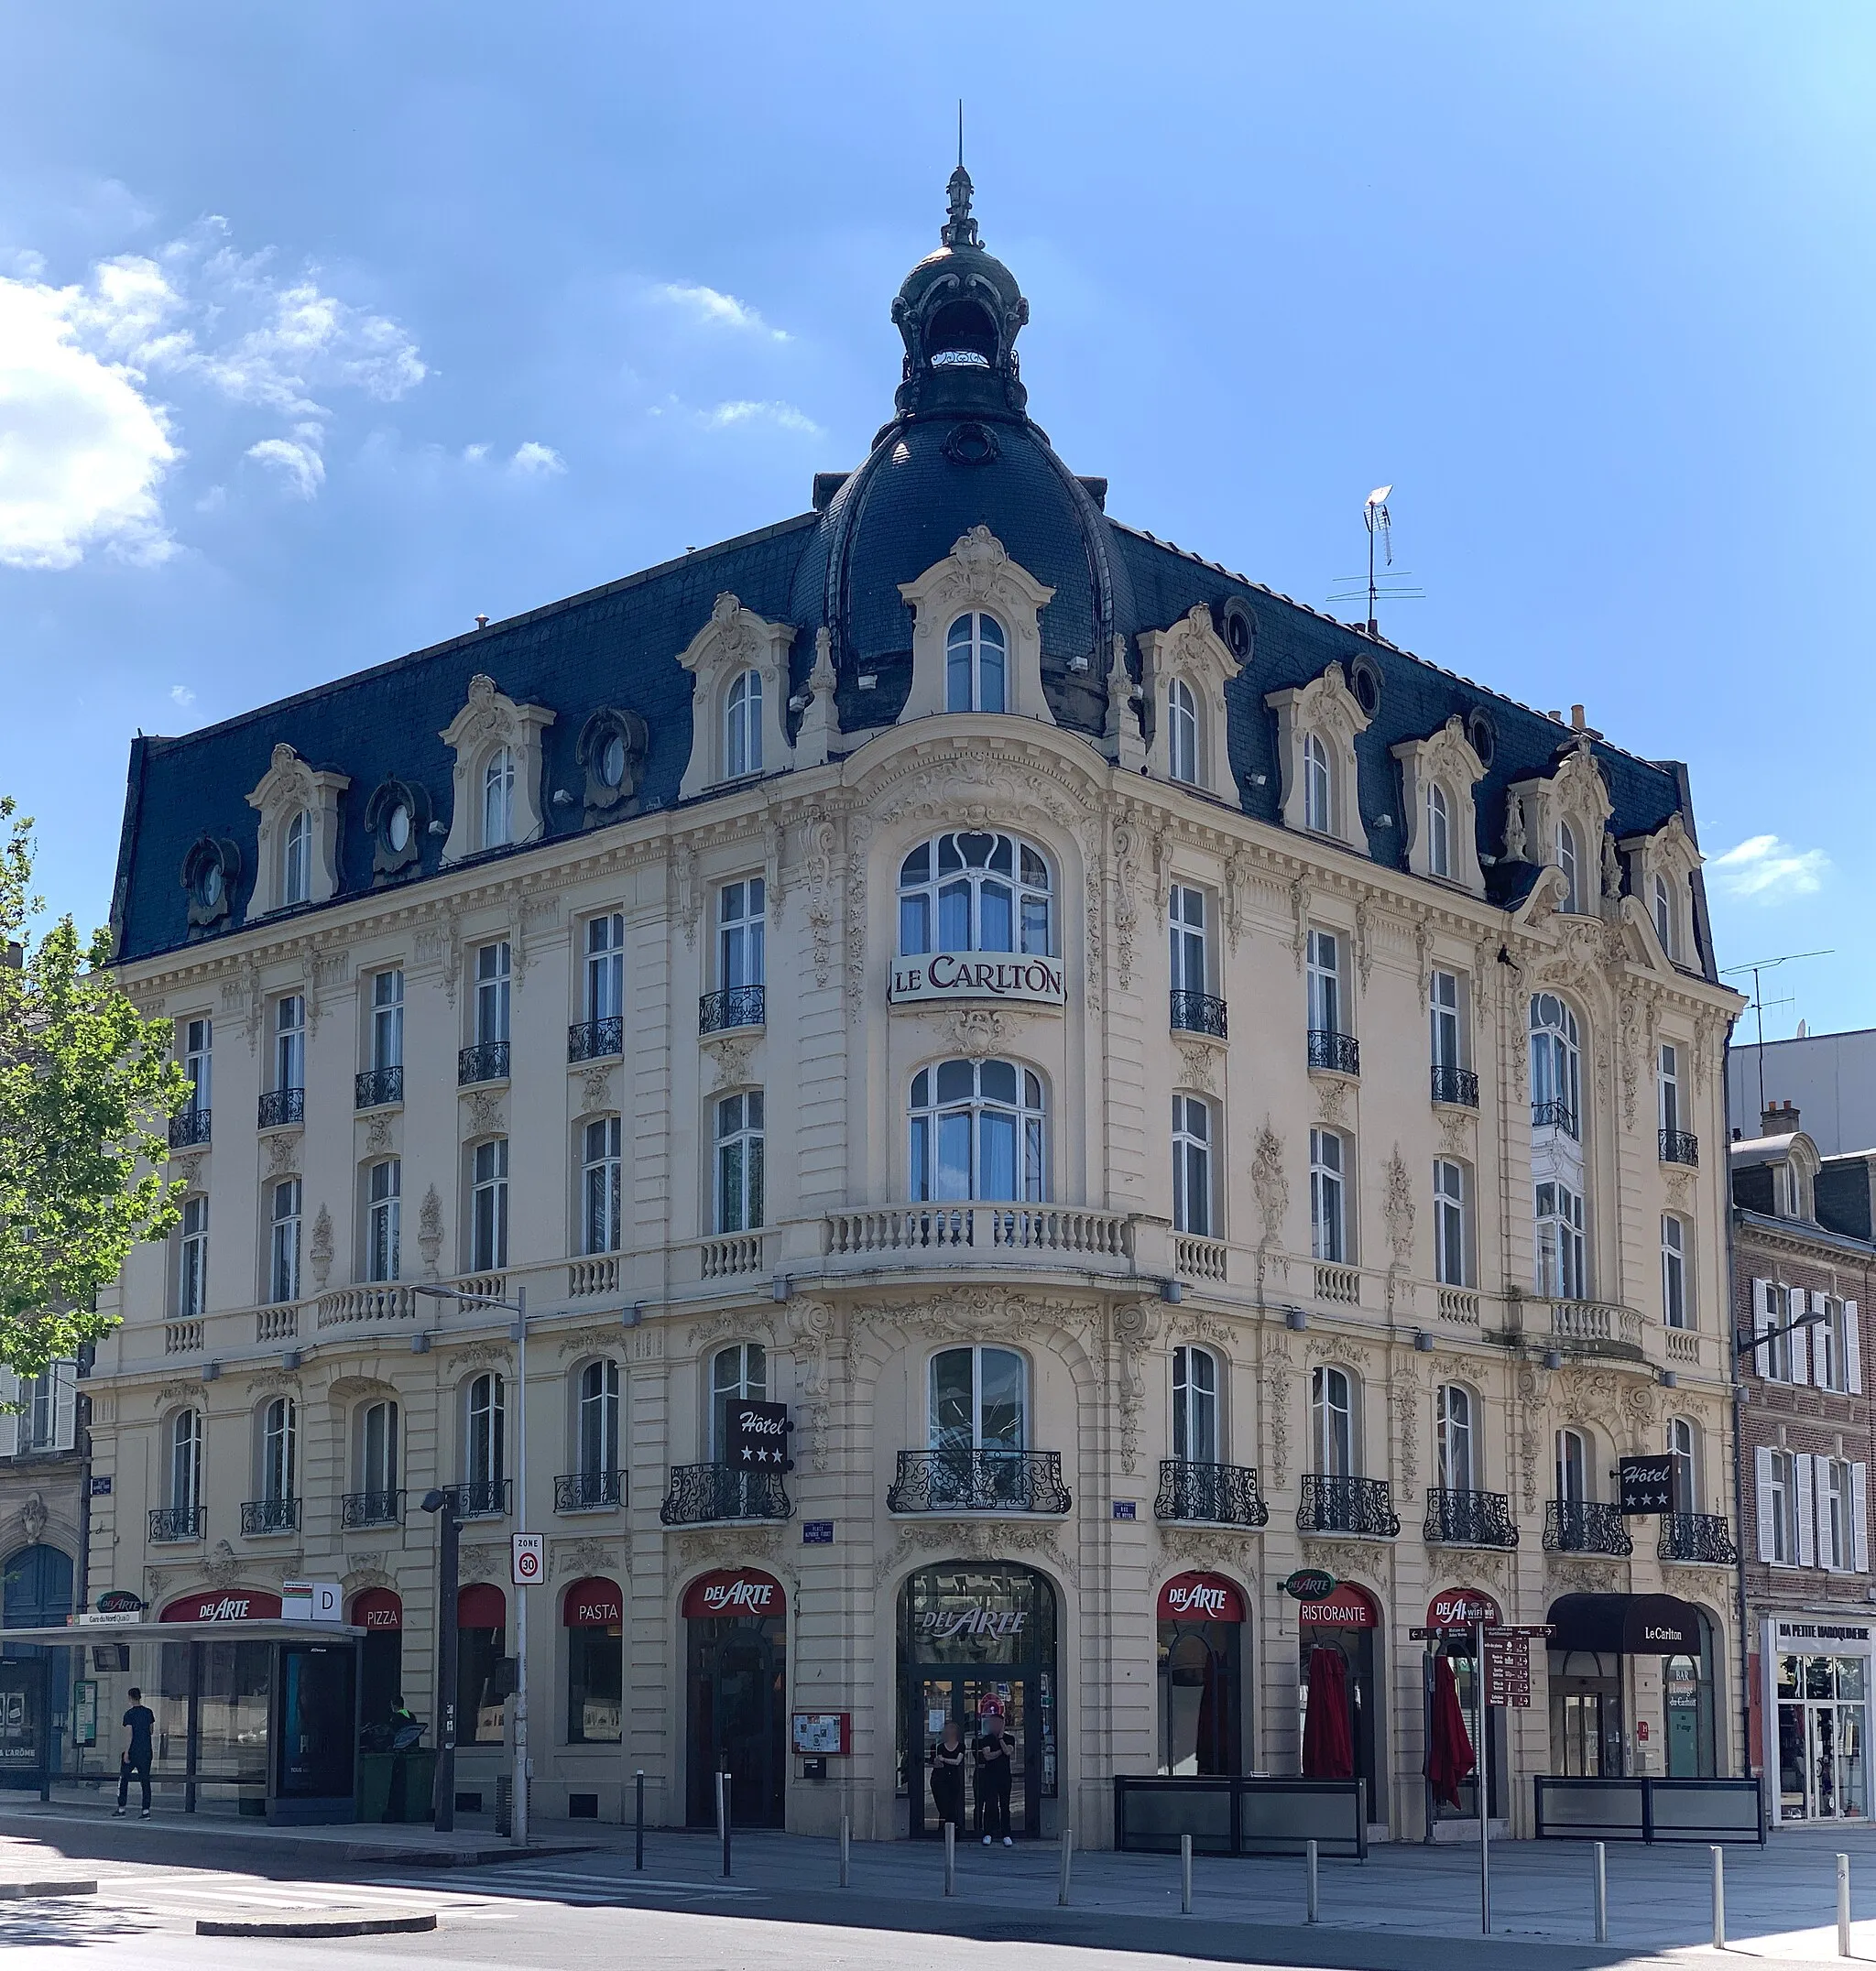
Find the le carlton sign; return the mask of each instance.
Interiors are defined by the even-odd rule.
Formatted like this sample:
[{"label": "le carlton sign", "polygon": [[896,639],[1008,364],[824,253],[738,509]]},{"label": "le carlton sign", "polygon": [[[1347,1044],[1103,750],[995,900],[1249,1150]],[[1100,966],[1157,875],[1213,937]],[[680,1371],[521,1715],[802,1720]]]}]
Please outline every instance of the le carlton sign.
[{"label": "le carlton sign", "polygon": [[897,959],[892,965],[889,998],[892,1004],[962,1000],[987,1000],[1062,1006],[1066,996],[1063,963],[1053,958],[1027,955],[943,952]]}]

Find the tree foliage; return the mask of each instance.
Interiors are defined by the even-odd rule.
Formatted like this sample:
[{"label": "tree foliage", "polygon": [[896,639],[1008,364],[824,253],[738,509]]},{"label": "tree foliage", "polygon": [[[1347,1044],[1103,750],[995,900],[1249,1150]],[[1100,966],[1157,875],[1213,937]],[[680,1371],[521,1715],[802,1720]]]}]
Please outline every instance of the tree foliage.
[{"label": "tree foliage", "polygon": [[16,816],[14,800],[0,797],[0,941],[6,948],[0,968],[0,1362],[32,1376],[115,1323],[93,1311],[98,1290],[115,1280],[135,1242],[165,1238],[177,1219],[176,1186],[166,1178],[167,1119],[186,1099],[189,1084],[171,1057],[169,1022],[143,1018],[110,972],[111,937],[102,929],[82,942],[69,916],[31,936],[40,900],[33,895],[31,820]]}]

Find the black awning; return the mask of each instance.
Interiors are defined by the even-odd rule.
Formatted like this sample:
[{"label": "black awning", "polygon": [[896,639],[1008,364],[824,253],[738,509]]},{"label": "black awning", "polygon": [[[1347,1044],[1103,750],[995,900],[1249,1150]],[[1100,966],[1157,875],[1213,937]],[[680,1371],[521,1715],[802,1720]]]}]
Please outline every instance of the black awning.
[{"label": "black awning", "polygon": [[1701,1617],[1690,1604],[1667,1595],[1582,1594],[1564,1595],[1552,1606],[1547,1618],[1555,1630],[1548,1645],[1552,1650],[1644,1655],[1699,1654],[1702,1647]]}]

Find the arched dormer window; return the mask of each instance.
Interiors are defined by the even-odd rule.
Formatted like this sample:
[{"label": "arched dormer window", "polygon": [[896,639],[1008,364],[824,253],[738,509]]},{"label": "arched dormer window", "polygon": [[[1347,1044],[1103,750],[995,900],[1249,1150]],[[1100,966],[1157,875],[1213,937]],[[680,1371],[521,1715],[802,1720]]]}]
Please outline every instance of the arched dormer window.
[{"label": "arched dormer window", "polygon": [[483,771],[481,847],[487,850],[509,844],[514,839],[515,761],[511,749],[503,746],[487,759]]},{"label": "arched dormer window", "polygon": [[917,1201],[1042,1201],[1049,1192],[1044,1090],[1039,1075],[1011,1062],[952,1060],[921,1071],[913,1077],[909,1103],[911,1195]]},{"label": "arched dormer window", "polygon": [[1172,679],[1167,689],[1166,716],[1168,723],[1168,774],[1172,779],[1194,786],[1200,782],[1199,749],[1200,731],[1196,702],[1189,685],[1182,679]]},{"label": "arched dormer window", "polygon": [[1658,936],[1664,953],[1672,960],[1676,957],[1675,928],[1671,891],[1665,876],[1656,874],[1652,883],[1652,913]]},{"label": "arched dormer window", "polygon": [[1566,912],[1576,913],[1582,909],[1578,848],[1576,832],[1568,821],[1560,821],[1557,827],[1556,844],[1556,862],[1565,880],[1565,891],[1560,908]]},{"label": "arched dormer window", "polygon": [[1303,795],[1304,826],[1314,832],[1327,834],[1335,833],[1334,778],[1328,750],[1320,735],[1313,732],[1305,737],[1303,746]]},{"label": "arched dormer window", "polygon": [[1004,713],[1008,699],[1008,642],[1002,628],[994,617],[976,610],[959,615],[951,624],[946,634],[945,677],[946,711]]},{"label": "arched dormer window", "polygon": [[763,769],[762,729],[762,681],[759,673],[752,670],[740,672],[731,683],[725,703],[724,779],[734,779],[761,773]]},{"label": "arched dormer window", "polygon": [[[250,918],[290,908],[327,902],[338,889],[339,800],[351,783],[345,775],[314,769],[284,742],[274,746],[268,771],[245,800],[258,813],[256,890],[249,906]],[[234,845],[203,840],[191,851],[184,879],[191,882],[191,923],[209,923],[226,914],[226,879],[241,866]],[[211,890],[209,872],[218,865],[222,873]]]},{"label": "arched dormer window", "polygon": [[311,866],[311,816],[303,809],[294,812],[288,823],[283,842],[280,878],[280,903],[284,907],[305,903],[310,898]]},{"label": "arched dormer window", "polygon": [[479,674],[470,680],[465,702],[440,736],[453,754],[450,822],[441,858],[446,866],[487,850],[540,840],[546,831],[541,801],[543,757],[542,734],[557,716],[551,709],[509,699],[487,675]]},{"label": "arched dormer window", "polygon": [[1411,874],[1459,887],[1476,896],[1484,895],[1484,877],[1478,852],[1475,791],[1486,769],[1461,718],[1456,713],[1428,736],[1400,741],[1390,749],[1402,769],[1401,810],[1407,836],[1407,862]]},{"label": "arched dormer window", "polygon": [[1451,824],[1448,800],[1445,789],[1437,781],[1429,782],[1426,792],[1427,859],[1429,873],[1434,877],[1450,879],[1452,873]]},{"label": "arched dormer window", "polygon": [[1036,847],[1006,834],[973,832],[942,835],[919,846],[904,858],[900,876],[900,952],[906,957],[941,952],[987,951],[1053,956],[1052,884],[1049,866]]}]

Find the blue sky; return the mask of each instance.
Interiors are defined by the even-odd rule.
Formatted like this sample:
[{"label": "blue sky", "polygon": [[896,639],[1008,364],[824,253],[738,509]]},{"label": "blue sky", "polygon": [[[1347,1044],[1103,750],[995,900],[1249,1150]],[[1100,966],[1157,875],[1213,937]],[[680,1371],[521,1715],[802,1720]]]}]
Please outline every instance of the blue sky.
[{"label": "blue sky", "polygon": [[1069,5],[959,9],[441,5],[5,5],[0,96],[0,644],[13,713],[0,729],[0,783],[39,820],[43,887],[88,922],[105,913],[130,735],[180,731],[804,508],[813,471],[855,465],[889,408],[899,355],[887,309],[904,270],[934,243],[960,93],[985,241],[1015,268],[1033,306],[1023,350],[1032,410],[1074,470],[1111,478],[1110,511],[1317,605],[1360,561],[1363,495],[1391,480],[1397,555],[1426,594],[1384,612],[1397,641],[1543,708],[1579,702],[1615,742],[1690,763],[1724,964],[1829,946],[1835,956],[1786,967],[1767,1032],[1876,1023],[1864,975],[1876,936],[1858,907],[1872,708],[1869,618],[1876,12],[1865,5]]}]

